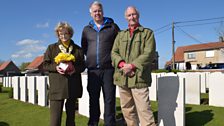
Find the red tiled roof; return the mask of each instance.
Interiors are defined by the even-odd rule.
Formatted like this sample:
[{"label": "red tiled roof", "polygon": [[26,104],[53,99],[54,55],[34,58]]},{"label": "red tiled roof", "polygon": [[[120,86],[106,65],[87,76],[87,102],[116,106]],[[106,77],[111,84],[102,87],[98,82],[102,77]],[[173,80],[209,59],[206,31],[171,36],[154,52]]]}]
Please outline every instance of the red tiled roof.
[{"label": "red tiled roof", "polygon": [[0,66],[0,71],[5,69],[10,63],[11,62],[13,61],[5,61],[7,62],[3,62]]},{"label": "red tiled roof", "polygon": [[27,69],[38,69],[38,68],[43,62],[43,58],[45,57],[41,56],[39,56],[35,58],[26,68]]},{"label": "red tiled roof", "polygon": [[215,49],[224,48],[224,42],[211,42],[211,43],[197,44],[188,46],[184,46],[188,49],[186,50],[185,51],[185,52],[189,51],[193,51],[206,50]]},{"label": "red tiled roof", "polygon": [[188,52],[192,51],[192,52],[194,51],[207,50],[213,49],[224,48],[224,42],[209,42],[211,43],[197,44],[186,46],[182,46],[177,48],[175,54],[175,62],[184,62],[184,52]]}]

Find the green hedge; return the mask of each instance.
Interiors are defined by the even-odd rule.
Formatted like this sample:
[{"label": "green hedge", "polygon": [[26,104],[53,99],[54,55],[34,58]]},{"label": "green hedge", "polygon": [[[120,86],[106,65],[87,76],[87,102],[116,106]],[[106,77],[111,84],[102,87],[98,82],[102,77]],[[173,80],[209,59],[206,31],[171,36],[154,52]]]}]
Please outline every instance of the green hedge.
[{"label": "green hedge", "polygon": [[13,88],[11,87],[10,86],[8,94],[9,98],[13,98]]},{"label": "green hedge", "polygon": [[0,92],[1,94],[2,90],[3,85],[1,83],[0,85]]},{"label": "green hedge", "polygon": [[159,73],[166,72],[164,73],[172,72],[177,73],[178,72],[182,72],[179,70],[174,69],[170,71],[168,70],[163,69],[159,69],[157,70],[153,70],[152,73]]}]

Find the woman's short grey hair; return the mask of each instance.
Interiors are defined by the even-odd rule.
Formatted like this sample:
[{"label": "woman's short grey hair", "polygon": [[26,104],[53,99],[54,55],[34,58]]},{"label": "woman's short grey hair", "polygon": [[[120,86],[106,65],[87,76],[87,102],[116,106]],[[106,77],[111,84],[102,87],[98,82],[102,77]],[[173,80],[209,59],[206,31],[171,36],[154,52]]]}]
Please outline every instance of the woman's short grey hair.
[{"label": "woman's short grey hair", "polygon": [[128,6],[126,10],[125,11],[125,19],[127,15],[127,10],[130,8],[136,9],[135,10],[139,18],[140,16],[140,14],[138,10],[135,6]]},{"label": "woman's short grey hair", "polygon": [[55,33],[57,36],[58,38],[59,36],[58,32],[62,29],[64,29],[64,28],[68,30],[68,32],[69,32],[71,39],[74,33],[74,31],[70,24],[66,22],[60,22],[56,25],[55,29]]},{"label": "woman's short grey hair", "polygon": [[98,5],[102,10],[103,12],[103,6],[99,1],[95,1],[91,3],[89,9],[90,14],[92,11],[91,7],[94,5]]}]

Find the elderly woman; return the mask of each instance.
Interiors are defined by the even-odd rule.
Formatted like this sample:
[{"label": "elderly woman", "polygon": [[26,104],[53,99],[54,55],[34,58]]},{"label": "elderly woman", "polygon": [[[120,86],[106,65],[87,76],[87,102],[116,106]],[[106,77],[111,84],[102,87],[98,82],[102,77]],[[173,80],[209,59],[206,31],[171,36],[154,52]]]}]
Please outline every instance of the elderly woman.
[{"label": "elderly woman", "polygon": [[75,126],[75,106],[76,100],[82,96],[81,72],[83,72],[85,68],[84,61],[84,55],[80,47],[73,42],[72,37],[74,32],[72,27],[66,22],[59,22],[55,29],[55,32],[57,36],[58,40],[57,42],[49,45],[44,55],[44,62],[43,66],[45,70],[49,72],[49,78],[50,88],[49,92],[50,106],[50,126],[61,126],[61,120],[63,109],[64,101],[66,101],[65,106],[67,118],[66,119],[66,126]]}]

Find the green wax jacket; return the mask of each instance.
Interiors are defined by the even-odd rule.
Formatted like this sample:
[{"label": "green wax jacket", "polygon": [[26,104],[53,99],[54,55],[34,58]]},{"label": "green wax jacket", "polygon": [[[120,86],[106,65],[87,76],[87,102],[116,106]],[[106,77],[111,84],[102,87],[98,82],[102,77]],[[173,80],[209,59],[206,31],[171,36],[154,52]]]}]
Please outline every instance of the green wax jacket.
[{"label": "green wax jacket", "polygon": [[[128,29],[119,32],[115,40],[112,50],[111,54],[112,60],[112,64],[115,68],[114,79],[114,83],[119,86],[123,86],[126,85],[130,88],[141,88],[151,86],[151,65],[154,58],[156,46],[155,41],[154,35],[152,30],[140,26],[135,29],[135,30],[132,37],[130,37],[130,34]],[[119,70],[118,65],[121,61],[125,61],[126,63],[130,63],[134,65],[136,68],[136,72],[134,77],[130,77],[124,76],[122,72]]]}]

